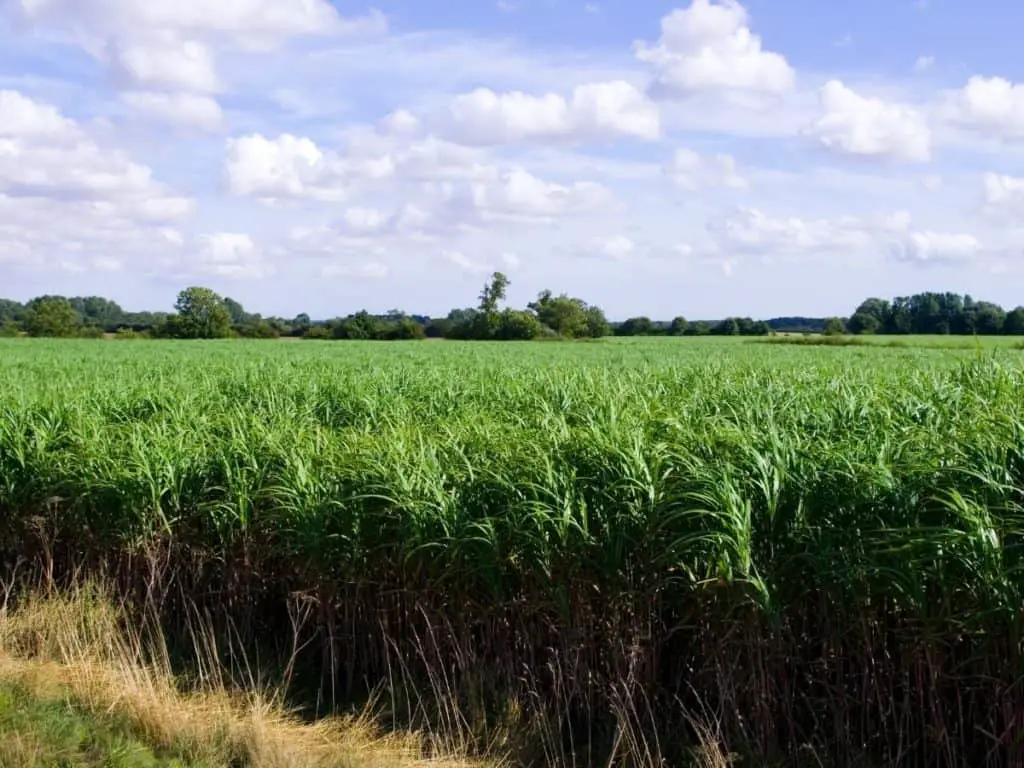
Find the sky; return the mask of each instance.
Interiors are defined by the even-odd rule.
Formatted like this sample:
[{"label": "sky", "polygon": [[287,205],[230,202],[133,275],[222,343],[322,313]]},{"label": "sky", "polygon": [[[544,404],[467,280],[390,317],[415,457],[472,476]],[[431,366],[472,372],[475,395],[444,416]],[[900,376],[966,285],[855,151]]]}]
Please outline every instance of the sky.
[{"label": "sky", "polygon": [[380,0],[375,4],[323,0],[0,0],[0,296],[22,300],[41,294],[106,295],[130,310],[169,310],[180,288],[204,284],[264,315],[334,317],[362,309],[439,315],[474,302],[490,272],[509,275],[508,303],[521,307],[546,288],[602,306],[611,319],[850,314],[861,300],[933,290],[966,293],[1011,307],[1024,303],[1024,60],[1017,54],[1024,7],[1013,0],[987,0],[969,7],[949,0],[603,0]]}]

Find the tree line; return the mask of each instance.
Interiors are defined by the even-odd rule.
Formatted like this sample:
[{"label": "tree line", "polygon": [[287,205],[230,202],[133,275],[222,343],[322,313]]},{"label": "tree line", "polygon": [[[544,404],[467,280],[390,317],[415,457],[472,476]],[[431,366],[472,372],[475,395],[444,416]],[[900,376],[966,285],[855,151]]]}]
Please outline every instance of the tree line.
[{"label": "tree line", "polygon": [[247,312],[238,301],[197,285],[180,291],[173,312],[127,312],[112,300],[100,297],[39,296],[24,304],[0,298],[0,336],[95,337],[111,334],[124,338],[265,338],[296,337],[327,340],[407,340],[429,338],[468,340],[513,340],[598,338],[606,336],[767,336],[777,332],[843,334],[941,334],[1024,335],[1024,306],[1007,311],[998,305],[951,293],[924,293],[887,300],[872,297],[861,303],[849,318],[782,317],[765,321],[736,316],[716,321],[689,321],[681,316],[663,322],[639,315],[618,323],[609,322],[601,308],[576,297],[544,290],[522,310],[502,306],[510,280],[498,271],[484,284],[475,307],[454,309],[442,318],[407,314],[397,309],[380,316],[364,311],[316,322],[304,313],[293,318],[267,317]]}]

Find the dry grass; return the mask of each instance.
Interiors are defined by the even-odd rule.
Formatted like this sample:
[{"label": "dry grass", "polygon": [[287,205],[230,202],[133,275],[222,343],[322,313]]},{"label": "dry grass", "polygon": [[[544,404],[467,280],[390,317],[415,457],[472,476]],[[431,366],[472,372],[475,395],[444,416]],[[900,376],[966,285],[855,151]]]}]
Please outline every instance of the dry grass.
[{"label": "dry grass", "polygon": [[[126,724],[134,737],[154,751],[178,755],[189,764],[243,766],[253,768],[405,768],[412,766],[469,767],[470,761],[454,756],[426,756],[437,749],[434,743],[418,734],[392,735],[382,733],[369,717],[325,719],[313,724],[302,723],[283,708],[279,691],[265,690],[232,691],[225,685],[209,659],[199,667],[205,671],[191,691],[184,691],[176,684],[166,650],[156,634],[128,624],[125,614],[100,590],[88,587],[69,596],[28,599],[14,611],[0,610],[0,684],[16,686],[40,701],[67,700],[80,712]],[[6,745],[20,754],[30,754],[33,744]]]}]

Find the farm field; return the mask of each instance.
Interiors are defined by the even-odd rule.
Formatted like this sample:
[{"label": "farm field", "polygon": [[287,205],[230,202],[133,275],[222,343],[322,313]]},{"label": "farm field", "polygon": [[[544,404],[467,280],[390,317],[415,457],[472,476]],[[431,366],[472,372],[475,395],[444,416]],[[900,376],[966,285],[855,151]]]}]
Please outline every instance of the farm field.
[{"label": "farm field", "polygon": [[576,343],[170,342],[0,340],[0,557],[8,582],[103,574],[136,600],[156,604],[171,625],[196,609],[224,614],[243,643],[288,646],[298,598],[314,607],[302,631],[303,665],[317,675],[321,714],[386,684],[395,720],[429,725],[440,716],[397,689],[449,705],[484,750],[498,728],[519,724],[541,748],[516,752],[517,762],[553,765],[682,765],[700,749],[732,753],[741,765],[1007,765],[1020,748],[1024,614],[1024,353],[1000,338],[964,345],[918,337],[899,348],[881,344],[836,348],[713,338],[618,339]]}]

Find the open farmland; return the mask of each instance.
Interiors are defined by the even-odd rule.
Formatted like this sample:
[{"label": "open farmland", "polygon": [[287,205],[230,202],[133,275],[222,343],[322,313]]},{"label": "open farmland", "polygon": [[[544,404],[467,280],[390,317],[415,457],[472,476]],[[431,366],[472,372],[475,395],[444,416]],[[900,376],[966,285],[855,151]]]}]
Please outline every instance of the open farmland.
[{"label": "open farmland", "polygon": [[581,765],[661,754],[676,760],[702,736],[756,765],[1010,765],[1019,756],[1024,588],[1024,353],[999,344],[980,349],[799,347],[702,338],[535,344],[187,342],[0,341],[0,542],[7,578],[103,572],[135,597],[150,596],[172,620],[194,605],[230,615],[237,635],[255,642],[287,642],[289,606],[300,592],[316,605],[303,658],[321,674],[325,693],[341,703],[397,676],[456,701],[473,728],[518,704],[523,720],[546,723],[538,763],[568,762],[571,749]]}]

